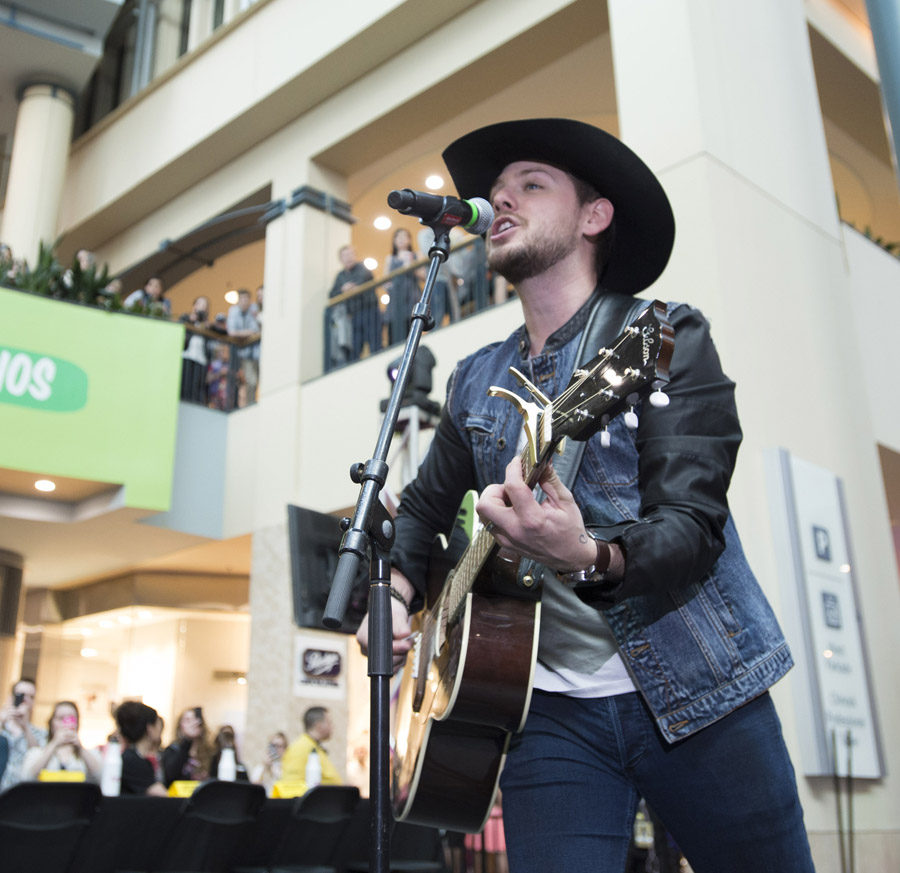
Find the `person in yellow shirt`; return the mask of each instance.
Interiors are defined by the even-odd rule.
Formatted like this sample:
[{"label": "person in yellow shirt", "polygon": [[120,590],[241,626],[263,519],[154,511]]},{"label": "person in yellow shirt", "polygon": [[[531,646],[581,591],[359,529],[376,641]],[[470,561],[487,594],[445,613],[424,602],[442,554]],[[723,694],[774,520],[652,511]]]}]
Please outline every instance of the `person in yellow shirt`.
[{"label": "person in yellow shirt", "polygon": [[308,709],[304,715],[304,733],[290,744],[282,758],[282,781],[289,783],[304,783],[304,791],[321,784],[340,785],[343,780],[321,744],[331,736],[333,727],[330,715],[325,708],[316,706]]}]

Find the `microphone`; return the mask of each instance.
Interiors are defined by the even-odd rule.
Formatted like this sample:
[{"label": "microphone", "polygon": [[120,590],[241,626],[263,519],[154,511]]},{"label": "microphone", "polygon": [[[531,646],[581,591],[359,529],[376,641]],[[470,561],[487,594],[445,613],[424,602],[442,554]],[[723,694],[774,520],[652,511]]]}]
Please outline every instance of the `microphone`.
[{"label": "microphone", "polygon": [[408,189],[393,190],[388,196],[387,201],[389,206],[403,214],[418,217],[423,224],[438,224],[451,227],[458,225],[474,235],[481,235],[490,228],[494,220],[494,213],[490,204],[482,198],[467,200],[416,191]]}]

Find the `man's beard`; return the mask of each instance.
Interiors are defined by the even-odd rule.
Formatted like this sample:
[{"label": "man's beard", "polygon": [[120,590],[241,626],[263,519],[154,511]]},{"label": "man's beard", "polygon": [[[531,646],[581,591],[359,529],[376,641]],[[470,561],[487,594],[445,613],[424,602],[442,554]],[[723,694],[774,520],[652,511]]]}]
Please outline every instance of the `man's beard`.
[{"label": "man's beard", "polygon": [[514,285],[543,273],[564,259],[575,249],[577,241],[574,233],[568,234],[557,232],[551,237],[544,237],[533,242],[526,241],[523,245],[512,244],[495,249],[489,246],[488,263],[491,268],[501,274],[509,282]]}]

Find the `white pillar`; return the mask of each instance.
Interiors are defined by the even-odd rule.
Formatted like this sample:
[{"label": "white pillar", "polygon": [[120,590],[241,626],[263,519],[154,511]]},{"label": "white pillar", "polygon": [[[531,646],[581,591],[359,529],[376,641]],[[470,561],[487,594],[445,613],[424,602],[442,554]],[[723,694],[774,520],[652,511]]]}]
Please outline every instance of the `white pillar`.
[{"label": "white pillar", "polygon": [[33,266],[41,241],[52,244],[57,237],[57,225],[74,118],[75,99],[71,93],[57,85],[35,84],[26,87],[23,91],[17,117],[10,164],[6,200],[0,239],[12,248],[14,258],[24,258]]}]

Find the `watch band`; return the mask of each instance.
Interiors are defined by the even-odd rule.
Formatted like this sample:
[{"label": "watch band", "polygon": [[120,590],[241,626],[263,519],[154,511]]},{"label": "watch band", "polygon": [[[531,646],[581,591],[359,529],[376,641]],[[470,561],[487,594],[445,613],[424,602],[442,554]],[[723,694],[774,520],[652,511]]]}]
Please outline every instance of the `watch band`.
[{"label": "watch band", "polygon": [[565,584],[573,586],[595,584],[604,581],[611,561],[611,550],[608,542],[593,533],[589,529],[588,534],[595,542],[597,551],[595,560],[593,564],[582,570],[556,573],[557,578]]}]

